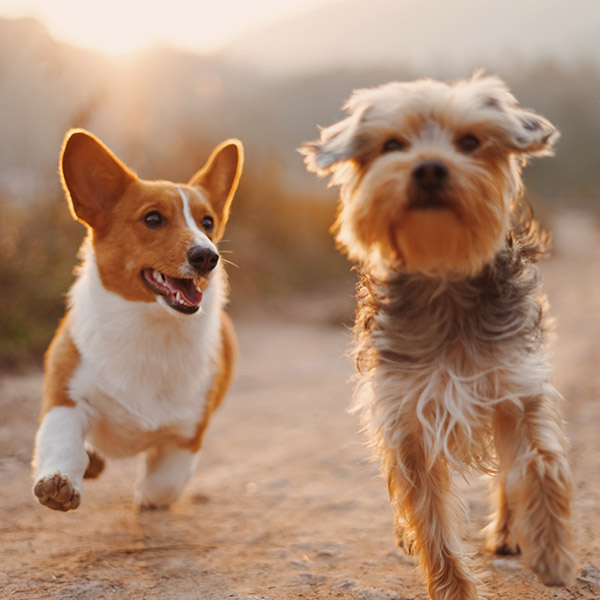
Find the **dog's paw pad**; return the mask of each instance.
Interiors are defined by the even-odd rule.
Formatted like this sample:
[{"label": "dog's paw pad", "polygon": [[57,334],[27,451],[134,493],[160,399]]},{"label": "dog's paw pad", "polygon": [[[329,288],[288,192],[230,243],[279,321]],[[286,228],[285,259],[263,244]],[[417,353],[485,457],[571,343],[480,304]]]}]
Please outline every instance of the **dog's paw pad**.
[{"label": "dog's paw pad", "polygon": [[149,502],[144,501],[139,504],[139,509],[142,511],[149,511],[147,512],[156,511],[164,511],[169,510],[170,506],[169,504],[157,504]]},{"label": "dog's paw pad", "polygon": [[507,543],[500,544],[496,546],[492,549],[493,553],[497,555],[502,556],[519,555],[521,552],[519,547],[517,543],[511,542],[505,542]]},{"label": "dog's paw pad", "polygon": [[66,511],[76,509],[80,503],[80,492],[73,485],[68,477],[59,473],[53,475],[42,477],[35,483],[33,490],[40,503],[52,509],[57,510]]},{"label": "dog's paw pad", "polygon": [[486,545],[488,551],[493,554],[501,556],[519,555],[521,552],[517,543],[509,537],[504,537],[501,539],[499,538],[488,541]]},{"label": "dog's paw pad", "polygon": [[487,551],[493,554],[502,556],[517,555],[521,553],[520,548],[506,527],[499,530],[491,529],[487,529],[486,541],[485,546]]}]

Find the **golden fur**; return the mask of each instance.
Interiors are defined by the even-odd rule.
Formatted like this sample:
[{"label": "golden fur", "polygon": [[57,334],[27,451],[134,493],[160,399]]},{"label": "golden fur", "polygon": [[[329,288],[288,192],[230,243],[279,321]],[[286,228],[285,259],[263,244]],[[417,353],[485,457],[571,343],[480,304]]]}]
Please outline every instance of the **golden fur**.
[{"label": "golden fur", "polygon": [[194,459],[210,419],[230,386],[236,355],[236,340],[233,325],[224,311],[227,293],[226,277],[216,244],[221,240],[243,166],[243,148],[239,140],[228,140],[216,147],[204,166],[186,184],[142,180],[98,139],[85,130],[71,130],[65,138],[60,161],[61,178],[73,217],[85,225],[88,233],[80,251],[81,264],[69,296],[69,307],[46,354],[46,375],[40,427],[36,442],[34,493],[41,503],[58,510],[71,510],[80,504],[83,478],[98,477],[104,466],[103,456],[124,456],[146,452],[146,469],[137,489],[141,506],[167,505],[177,497],[193,470]]},{"label": "golden fur", "polygon": [[79,353],[70,335],[67,321],[67,317],[63,318],[45,355],[45,371],[47,375],[44,382],[44,388],[40,420],[52,406],[74,406],[74,401],[68,396],[68,382],[78,365],[80,358]]},{"label": "golden fur", "polygon": [[520,170],[528,157],[550,155],[558,133],[546,119],[520,107],[499,78],[478,76],[450,85],[432,80],[391,84],[355,92],[345,106],[350,116],[321,131],[321,139],[302,147],[308,169],[332,177],[332,184],[340,186],[340,208],[334,229],[338,244],[360,267],[354,353],[358,368],[354,408],[361,412],[367,435],[381,461],[395,513],[398,543],[418,556],[433,600],[476,600],[477,583],[463,549],[459,525],[464,508],[453,490],[451,470],[468,468],[497,474],[497,512],[487,531],[487,548],[499,553],[522,551],[526,562],[547,585],[565,585],[573,580],[575,569],[570,522],[572,486],[567,458],[567,446],[558,409],[560,396],[549,381],[551,367],[544,349],[547,307],[535,261],[547,252],[547,238],[518,201],[522,190]]},{"label": "golden fur", "polygon": [[[131,301],[155,302],[155,296],[138,275],[141,267],[149,265],[167,275],[178,277],[182,258],[193,241],[193,234],[187,228],[179,207],[180,199],[176,186],[170,182],[142,180],[100,141],[88,132],[73,130],[67,134],[61,154],[61,178],[73,217],[87,226],[94,248],[100,276],[104,287]],[[199,222],[207,214],[214,219],[215,229],[206,236],[216,243],[222,238],[241,169],[235,145],[235,156],[225,142],[214,150],[204,166],[183,186],[190,200],[192,216]],[[230,318],[223,312],[218,367],[203,417],[197,424],[196,433],[192,439],[181,441],[181,445],[194,452],[198,451],[211,414],[218,407],[228,388],[232,377],[235,356],[236,338]],[[65,392],[68,380],[77,364],[79,356],[66,327],[61,326],[48,351],[49,366],[56,364],[61,373],[46,375],[46,387],[51,388],[58,385],[63,393],[44,394],[44,413],[53,405],[74,405]],[[150,230],[142,224],[142,216],[156,210],[181,231],[174,237],[171,229]],[[81,164],[95,165],[95,180],[83,178]],[[198,275],[194,283],[201,291],[206,288],[207,280]],[[98,193],[97,180],[101,177],[103,193]],[[90,208],[90,198],[96,198],[97,206]],[[196,186],[208,193],[209,202]],[[124,263],[122,256],[129,256]]]},{"label": "golden fur", "polygon": [[237,341],[233,324],[230,318],[226,313],[222,313],[221,332],[221,346],[219,354],[219,361],[216,373],[210,389],[208,393],[208,399],[202,419],[198,422],[194,436],[190,439],[182,443],[182,447],[188,448],[193,452],[197,452],[201,447],[204,434],[208,426],[211,416],[219,407],[229,388],[233,375],[233,367],[236,363],[238,350]]}]

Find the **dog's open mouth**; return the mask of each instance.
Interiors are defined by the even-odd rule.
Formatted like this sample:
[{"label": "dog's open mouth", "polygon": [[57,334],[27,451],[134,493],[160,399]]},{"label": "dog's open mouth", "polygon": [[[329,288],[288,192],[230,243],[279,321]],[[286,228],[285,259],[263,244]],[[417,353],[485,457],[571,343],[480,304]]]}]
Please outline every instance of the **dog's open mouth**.
[{"label": "dog's open mouth", "polygon": [[165,298],[168,305],[179,312],[186,314],[192,314],[198,311],[203,295],[196,285],[193,279],[171,277],[160,272],[155,269],[147,268],[141,272],[142,279],[149,289],[155,293]]}]

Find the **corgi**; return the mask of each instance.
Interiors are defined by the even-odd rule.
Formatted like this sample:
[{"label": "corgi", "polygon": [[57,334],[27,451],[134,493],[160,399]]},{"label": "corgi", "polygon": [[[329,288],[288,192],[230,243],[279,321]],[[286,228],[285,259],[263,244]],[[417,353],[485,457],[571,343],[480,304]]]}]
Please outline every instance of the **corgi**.
[{"label": "corgi", "polygon": [[98,477],[104,466],[104,459],[145,454],[145,467],[136,488],[136,501],[142,508],[165,507],[175,501],[193,472],[203,436],[212,414],[221,402],[230,384],[238,346],[231,320],[224,311],[227,295],[227,280],[217,246],[222,237],[243,166],[243,145],[235,138],[221,143],[187,184],[142,180],[91,133],[78,129],[67,132],[60,156],[60,175],[72,215],[88,229],[80,251],[81,262],[68,297],[67,310],[46,353],[41,419],[35,442],[33,492],[41,504],[61,512],[76,509],[81,502],[83,478]]}]

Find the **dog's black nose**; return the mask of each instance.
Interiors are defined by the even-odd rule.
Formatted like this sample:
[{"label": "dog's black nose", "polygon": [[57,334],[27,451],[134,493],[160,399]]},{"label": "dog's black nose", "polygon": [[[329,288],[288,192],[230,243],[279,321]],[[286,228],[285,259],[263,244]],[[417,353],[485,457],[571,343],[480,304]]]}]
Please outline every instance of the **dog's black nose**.
[{"label": "dog's black nose", "polygon": [[213,250],[209,248],[197,246],[193,246],[187,253],[187,259],[189,263],[199,274],[207,273],[215,268],[219,260],[219,255]]},{"label": "dog's black nose", "polygon": [[446,165],[440,161],[432,161],[420,162],[414,169],[412,173],[413,178],[417,185],[422,188],[428,190],[432,190],[441,186],[448,177],[449,171]]}]

